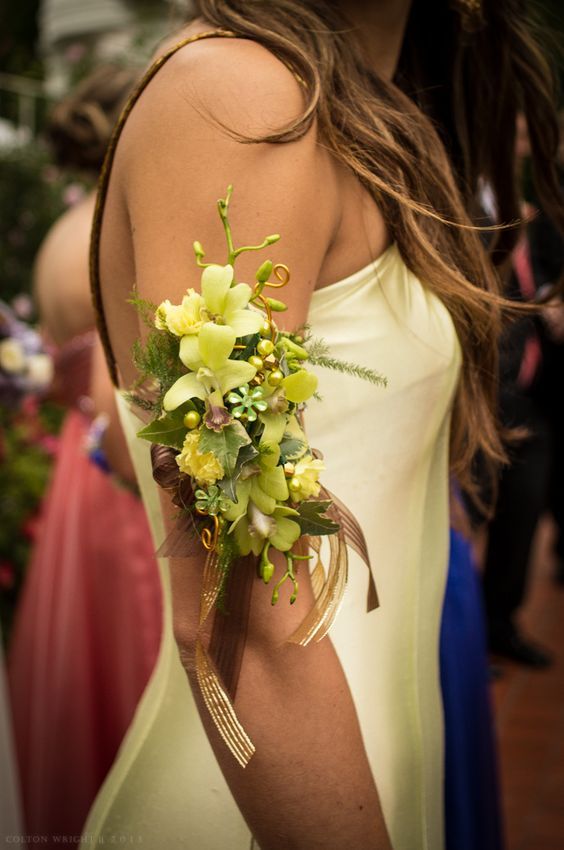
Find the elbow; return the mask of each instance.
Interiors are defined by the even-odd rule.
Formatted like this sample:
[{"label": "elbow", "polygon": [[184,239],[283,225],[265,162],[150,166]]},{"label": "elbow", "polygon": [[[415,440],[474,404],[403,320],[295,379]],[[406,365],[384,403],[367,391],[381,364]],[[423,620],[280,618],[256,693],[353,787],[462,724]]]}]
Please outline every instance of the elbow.
[{"label": "elbow", "polygon": [[196,648],[198,640],[198,629],[196,624],[185,616],[176,613],[173,617],[173,633],[179,656],[181,663],[187,674],[191,677],[195,675],[196,669]]}]

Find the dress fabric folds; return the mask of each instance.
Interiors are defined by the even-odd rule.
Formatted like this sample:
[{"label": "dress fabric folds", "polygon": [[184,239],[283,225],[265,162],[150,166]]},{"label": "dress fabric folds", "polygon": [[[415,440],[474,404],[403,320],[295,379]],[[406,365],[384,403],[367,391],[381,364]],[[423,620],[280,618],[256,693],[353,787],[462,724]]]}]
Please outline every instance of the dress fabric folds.
[{"label": "dress fabric folds", "polygon": [[58,836],[80,835],[88,810],[114,759],[153,668],[158,651],[162,627],[161,591],[153,545],[141,500],[91,463],[84,448],[89,422],[77,406],[87,386],[91,340],[86,337],[70,342],[57,359],[57,380],[64,388],[67,403],[74,405],[67,414],[60,437],[51,483],[43,504],[40,530],[31,561],[14,629],[9,660],[9,680],[27,833],[42,836],[42,846],[59,846]]}]

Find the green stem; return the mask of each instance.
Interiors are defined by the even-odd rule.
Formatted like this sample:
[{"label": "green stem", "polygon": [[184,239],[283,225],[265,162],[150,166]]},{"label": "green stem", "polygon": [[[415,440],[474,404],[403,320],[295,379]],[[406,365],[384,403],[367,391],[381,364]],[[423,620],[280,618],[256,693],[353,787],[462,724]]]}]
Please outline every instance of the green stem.
[{"label": "green stem", "polygon": [[228,185],[225,199],[219,199],[217,203],[219,213],[224,229],[226,237],[228,250],[228,256],[227,263],[233,265],[237,255],[234,248],[231,230],[228,219],[228,213],[229,205],[233,189],[232,185]]}]

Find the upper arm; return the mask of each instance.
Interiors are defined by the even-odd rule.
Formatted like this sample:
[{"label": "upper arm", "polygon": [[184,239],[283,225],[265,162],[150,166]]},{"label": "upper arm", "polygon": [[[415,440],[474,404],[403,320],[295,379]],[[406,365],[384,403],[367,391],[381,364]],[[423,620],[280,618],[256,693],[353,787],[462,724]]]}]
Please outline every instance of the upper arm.
[{"label": "upper arm", "polygon": [[244,144],[224,128],[246,135],[262,135],[285,124],[302,112],[303,100],[301,88],[289,70],[266,50],[252,42],[215,39],[186,47],[173,57],[149,85],[130,116],[120,143],[121,180],[132,225],[137,288],[141,295],[157,303],[162,299],[179,300],[187,286],[198,286],[200,272],[195,265],[192,244],[197,238],[204,246],[207,261],[223,263],[226,259],[226,243],[215,203],[232,183],[234,190],[230,217],[236,246],[260,243],[266,234],[281,233],[281,242],[259,254],[244,254],[237,263],[238,280],[250,279],[257,266],[267,258],[289,265],[293,281],[283,297],[290,307],[282,322],[288,327],[296,327],[306,319],[310,297],[335,228],[336,189],[328,154],[318,144],[315,125],[300,141],[284,144]]}]

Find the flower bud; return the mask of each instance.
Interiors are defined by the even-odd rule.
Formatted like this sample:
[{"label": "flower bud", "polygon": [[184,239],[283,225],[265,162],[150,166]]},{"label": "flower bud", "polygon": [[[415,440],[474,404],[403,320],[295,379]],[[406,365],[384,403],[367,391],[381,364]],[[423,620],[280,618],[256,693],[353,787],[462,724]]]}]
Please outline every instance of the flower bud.
[{"label": "flower bud", "polygon": [[266,299],[268,304],[270,308],[273,312],[283,312],[287,310],[287,305],[280,301],[269,297]]},{"label": "flower bud", "polygon": [[255,276],[258,283],[265,283],[269,278],[272,272],[273,264],[271,260],[266,260],[258,269]]}]

